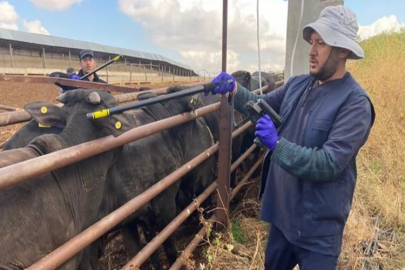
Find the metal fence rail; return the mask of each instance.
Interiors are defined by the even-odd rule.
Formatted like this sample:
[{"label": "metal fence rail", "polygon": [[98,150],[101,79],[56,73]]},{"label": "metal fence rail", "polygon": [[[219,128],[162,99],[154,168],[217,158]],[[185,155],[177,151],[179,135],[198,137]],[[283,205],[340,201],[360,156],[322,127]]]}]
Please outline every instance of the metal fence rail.
[{"label": "metal fence rail", "polygon": [[[94,155],[104,152],[171,127],[194,119],[213,112],[220,108],[220,103],[216,103],[196,110],[194,113],[173,116],[162,120],[138,127],[128,131],[116,138],[110,136],[88,142],[32,159],[17,163],[11,162],[9,166],[0,169],[0,189],[7,187],[30,178],[65,166],[87,158]],[[213,146],[163,179],[152,187],[123,206],[90,227],[41,260],[29,267],[28,269],[55,269],[128,216],[150,200],[156,196],[204,160],[219,150],[220,142]],[[254,150],[255,144],[250,149],[239,158],[232,166],[230,170],[232,171]],[[241,134],[253,125],[249,121],[233,133],[232,138]],[[149,254],[152,246],[148,246],[149,251],[142,253],[136,257],[135,262],[142,262],[147,259],[141,254]],[[241,188],[236,187],[232,192],[233,195]],[[230,199],[228,191],[226,196]],[[154,241],[165,241],[158,239]],[[263,91],[267,91],[266,87]]]}]

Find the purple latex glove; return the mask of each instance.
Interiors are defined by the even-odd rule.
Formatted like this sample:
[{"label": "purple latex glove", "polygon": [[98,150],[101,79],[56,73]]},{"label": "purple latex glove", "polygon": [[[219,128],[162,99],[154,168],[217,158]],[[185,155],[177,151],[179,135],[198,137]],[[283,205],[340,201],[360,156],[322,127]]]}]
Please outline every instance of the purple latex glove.
[{"label": "purple latex glove", "polygon": [[70,77],[71,79],[76,80],[80,80],[80,76],[73,74],[71,74]]},{"label": "purple latex glove", "polygon": [[[212,83],[214,83],[219,84],[215,88],[212,92],[212,94],[226,94],[229,92],[233,92],[235,89],[236,85],[236,81],[234,77],[225,72],[221,72],[220,74],[215,77],[212,81]],[[230,78],[232,81],[232,83],[225,82],[229,80]],[[220,84],[219,83],[223,82]]]},{"label": "purple latex glove", "polygon": [[256,125],[256,129],[255,136],[260,137],[264,145],[266,145],[269,149],[274,150],[277,144],[277,142],[279,138],[278,133],[274,124],[270,117],[268,115],[264,115],[257,121]]}]

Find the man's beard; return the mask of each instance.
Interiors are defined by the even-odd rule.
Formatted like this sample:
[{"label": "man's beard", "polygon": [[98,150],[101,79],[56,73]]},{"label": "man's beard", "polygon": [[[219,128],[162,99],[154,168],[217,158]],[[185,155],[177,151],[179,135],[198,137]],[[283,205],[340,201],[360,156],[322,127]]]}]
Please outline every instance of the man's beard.
[{"label": "man's beard", "polygon": [[323,67],[316,73],[310,72],[310,75],[317,80],[322,81],[320,82],[325,81],[331,78],[336,72],[338,68],[339,50],[334,50],[334,48],[333,47]]}]

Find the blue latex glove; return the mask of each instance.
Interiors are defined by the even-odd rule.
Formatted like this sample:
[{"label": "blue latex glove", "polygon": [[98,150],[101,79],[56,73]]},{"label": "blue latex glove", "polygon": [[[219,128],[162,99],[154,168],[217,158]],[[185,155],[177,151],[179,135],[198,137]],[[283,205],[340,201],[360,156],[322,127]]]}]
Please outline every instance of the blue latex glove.
[{"label": "blue latex glove", "polygon": [[264,145],[266,145],[269,149],[274,150],[277,144],[277,142],[279,138],[278,133],[274,124],[270,117],[268,115],[264,115],[257,121],[256,125],[256,129],[255,136],[260,137]]},{"label": "blue latex glove", "polygon": [[[212,94],[226,94],[229,92],[233,92],[235,88],[236,84],[236,81],[234,77],[225,72],[221,72],[220,74],[215,77],[212,81],[212,83],[214,83],[219,84],[215,88],[212,92]],[[230,79],[232,80],[232,83],[225,82]],[[219,83],[223,82],[220,84]]]},{"label": "blue latex glove", "polygon": [[70,77],[71,79],[76,80],[80,80],[80,76],[73,74],[71,74]]}]

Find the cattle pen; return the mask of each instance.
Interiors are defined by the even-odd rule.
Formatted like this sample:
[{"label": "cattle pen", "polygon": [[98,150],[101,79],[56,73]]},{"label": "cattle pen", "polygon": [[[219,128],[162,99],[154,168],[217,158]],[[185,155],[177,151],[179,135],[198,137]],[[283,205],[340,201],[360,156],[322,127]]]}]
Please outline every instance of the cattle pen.
[{"label": "cattle pen", "polygon": [[[11,161],[1,161],[5,165],[0,170],[0,190],[39,175],[55,170],[140,139],[220,110],[219,133],[219,141],[165,177],[145,191],[111,213],[107,215],[67,242],[26,269],[34,270],[53,269],[57,268],[81,251],[137,210],[157,196],[170,186],[205,160],[218,152],[218,178],[188,206],[133,258],[121,269],[138,269],[165,240],[212,194],[216,193],[216,208],[214,214],[207,220],[211,224],[217,224],[218,229],[228,226],[228,214],[230,202],[262,163],[263,157],[258,159],[234,189],[230,189],[230,176],[237,168],[256,148],[255,143],[231,165],[231,157],[232,140],[247,131],[253,124],[249,121],[234,131],[233,124],[233,101],[234,97],[223,95],[218,103],[212,104],[198,109],[193,112],[177,115],[132,129],[117,137],[110,136],[87,142],[21,162]],[[18,81],[22,82],[58,84],[90,89],[98,89],[125,93],[115,96],[118,103],[122,103],[136,100],[140,90],[127,87],[68,80],[59,78],[28,78],[21,76],[0,76],[0,81]],[[30,116],[26,111],[4,105],[4,109],[9,111],[0,114],[0,127],[30,121]],[[180,269],[202,239],[207,233],[207,227],[203,226],[194,238],[180,255],[170,269]],[[226,71],[227,25],[227,1],[223,0],[223,7],[222,71]],[[148,90],[158,95],[164,95],[166,88]],[[285,82],[279,81],[275,87],[281,86]],[[188,85],[193,86],[203,84],[199,82]],[[263,87],[263,93],[267,92],[269,88]],[[260,89],[253,91],[259,93]]]}]

